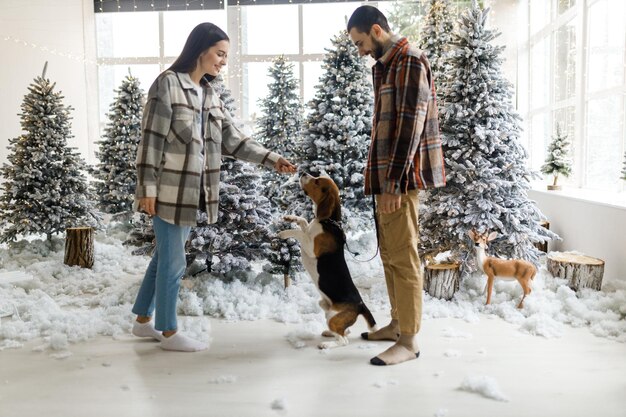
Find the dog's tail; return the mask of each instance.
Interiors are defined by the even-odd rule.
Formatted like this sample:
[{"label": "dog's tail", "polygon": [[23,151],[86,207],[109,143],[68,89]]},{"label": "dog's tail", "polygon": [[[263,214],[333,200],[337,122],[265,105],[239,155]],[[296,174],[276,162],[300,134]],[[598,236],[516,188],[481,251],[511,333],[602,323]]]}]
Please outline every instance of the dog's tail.
[{"label": "dog's tail", "polygon": [[362,301],[359,306],[359,314],[363,315],[368,325],[368,329],[371,331],[376,331],[377,329],[376,322],[372,314],[365,304]]}]

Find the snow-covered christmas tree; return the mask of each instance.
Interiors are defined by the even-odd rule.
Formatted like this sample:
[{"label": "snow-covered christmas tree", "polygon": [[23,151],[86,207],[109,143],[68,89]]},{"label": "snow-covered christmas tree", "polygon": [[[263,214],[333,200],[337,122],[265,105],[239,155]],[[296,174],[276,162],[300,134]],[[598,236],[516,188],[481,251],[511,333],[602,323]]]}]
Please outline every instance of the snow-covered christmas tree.
[{"label": "snow-covered christmas tree", "polygon": [[538,263],[539,253],[534,243],[558,237],[538,224],[544,217],[527,195],[530,178],[537,175],[527,168],[527,155],[519,139],[520,132],[519,117],[512,106],[512,86],[501,74],[502,52],[503,48],[490,44],[499,34],[485,26],[489,9],[481,11],[475,3],[460,17],[458,30],[453,35],[451,51],[444,63],[449,66],[439,92],[446,104],[440,117],[448,186],[427,191],[428,208],[421,211],[421,243],[423,251],[434,253],[450,250],[456,260],[461,261],[464,274],[475,268],[472,246],[467,232],[473,228],[482,233],[489,231],[498,231],[499,238],[490,244],[491,255],[525,259]]},{"label": "snow-covered christmas tree", "polygon": [[124,245],[138,246],[138,248],[132,251],[132,255],[151,255],[156,245],[155,234],[153,228],[152,219],[149,215],[142,213],[134,213],[133,215],[132,228],[129,233],[128,236],[124,242]]},{"label": "snow-covered christmas tree", "polygon": [[94,186],[100,208],[103,212],[113,214],[120,214],[130,218],[132,214],[136,182],[136,169],[135,165],[137,146],[141,136],[141,123],[143,108],[143,93],[139,85],[139,80],[129,73],[116,91],[117,95],[111,106],[107,115],[108,122],[105,128],[104,138],[98,142],[100,150],[95,153],[99,161],[92,173],[95,178]]},{"label": "snow-covered christmas tree", "polygon": [[[237,109],[234,97],[232,96],[232,92],[226,86],[223,78],[221,73],[210,82],[211,86],[222,102],[223,102],[224,106],[234,118],[236,110]],[[239,127],[244,125],[239,121],[235,119],[236,122],[239,122]]]},{"label": "snow-covered christmas tree", "polygon": [[[303,267],[301,261],[301,252],[299,243],[294,239],[283,239],[274,234],[271,239],[268,256],[268,262],[264,267],[264,271],[277,275],[283,275],[285,282],[285,286],[287,286],[294,272],[302,271]],[[294,226],[292,222],[286,222],[282,220],[278,220],[273,225],[272,230],[275,234],[278,231],[288,229]]]},{"label": "snow-covered christmas tree", "polygon": [[[218,222],[208,225],[206,212],[198,211],[198,225],[192,229],[187,252],[195,260],[204,260],[209,271],[222,274],[249,269],[249,260],[267,258],[272,233],[270,229],[271,219],[270,201],[260,193],[261,183],[261,176],[257,167],[245,162],[225,160],[221,169],[220,201],[219,205]],[[220,261],[213,265],[213,255]]]},{"label": "snow-covered christmas tree", "polygon": [[[297,165],[300,158],[297,147],[303,123],[303,111],[299,96],[298,81],[293,74],[293,65],[285,60],[284,56],[279,56],[274,61],[268,72],[273,81],[268,85],[269,89],[268,96],[260,101],[260,106],[262,115],[257,122],[257,130],[255,135],[259,142],[269,149],[280,154]],[[284,186],[285,182],[285,175],[266,169],[263,174],[263,183],[265,187],[265,194],[270,200],[273,209],[283,212],[287,209],[287,199],[295,191],[292,189],[286,190]]]},{"label": "snow-covered christmas tree", "polygon": [[[230,272],[248,269],[250,260],[267,257],[270,251],[271,232],[270,227],[272,220],[269,200],[264,196],[259,168],[247,163],[225,158],[221,166],[220,183],[220,197],[218,220],[215,224],[207,224],[207,214],[199,209],[197,226],[192,228],[187,246],[188,262],[203,261],[210,272],[226,274]],[[233,115],[236,110],[235,103],[230,91],[225,85],[220,76],[211,82],[212,88],[219,96],[227,110]],[[214,256],[219,260],[214,266]]]},{"label": "snow-covered christmas tree", "polygon": [[22,111],[20,115],[21,127],[25,133],[16,138],[10,140],[8,162],[0,170],[3,179],[2,188],[3,192],[0,196],[0,219],[5,226],[1,232],[0,242],[16,240],[19,235],[45,234],[49,240],[54,233],[64,232],[66,228],[81,226],[99,226],[100,218],[91,199],[85,174],[86,164],[76,151],[67,145],[68,139],[72,138],[70,120],[72,107],[63,104],[61,92],[54,92],[55,84],[45,77],[47,62],[42,75],[36,78],[30,86],[21,106]]},{"label": "snow-covered christmas tree", "polygon": [[621,179],[626,181],[626,154],[625,152],[624,159],[624,166],[622,171],[622,175]]},{"label": "snow-covered christmas tree", "polygon": [[[371,71],[364,62],[359,56],[345,29],[332,39],[332,48],[327,48],[323,63],[324,72],[319,81],[314,98],[308,104],[312,110],[307,118],[302,144],[304,159],[302,163],[302,169],[316,176],[322,173],[329,175],[338,185],[341,193],[344,221],[347,229],[356,229],[370,223],[372,207],[370,200],[364,196],[364,178],[363,174],[368,154],[372,122],[372,101]],[[310,207],[301,214],[305,217],[311,217]]]},{"label": "snow-covered christmas tree", "polygon": [[553,184],[548,186],[548,190],[556,190],[561,188],[557,183],[559,175],[561,175],[568,178],[571,173],[572,161],[569,155],[569,150],[570,142],[567,135],[563,133],[559,125],[557,123],[556,130],[556,134],[548,147],[546,159],[544,164],[541,168],[542,173],[553,176]]},{"label": "snow-covered christmas tree", "polygon": [[420,27],[421,23],[420,19],[424,12],[424,8],[422,2],[414,1],[404,2],[396,1],[391,4],[391,8],[387,14],[387,19],[391,29],[395,33],[405,36],[414,46],[420,37]]},{"label": "snow-covered christmas tree", "polygon": [[454,28],[454,19],[449,0],[430,0],[430,8],[422,23],[422,28],[418,47],[426,52],[431,68],[432,73],[437,87],[440,80],[443,76],[444,71],[443,62],[443,58],[447,50],[452,39],[452,32]]}]

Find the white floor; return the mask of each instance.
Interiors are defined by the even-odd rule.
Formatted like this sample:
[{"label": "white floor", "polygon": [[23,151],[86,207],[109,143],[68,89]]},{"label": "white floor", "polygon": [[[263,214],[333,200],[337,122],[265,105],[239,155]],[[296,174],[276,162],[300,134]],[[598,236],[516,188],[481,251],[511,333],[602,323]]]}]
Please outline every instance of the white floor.
[{"label": "white floor", "polygon": [[[0,417],[53,416],[168,416],[299,416],[493,416],[626,416],[626,345],[591,335],[588,330],[567,327],[562,338],[550,339],[518,333],[515,326],[500,319],[481,316],[481,322],[473,324],[457,319],[432,319],[424,322],[420,335],[421,357],[409,363],[390,367],[375,367],[368,364],[369,359],[390,343],[361,341],[357,335],[366,328],[361,320],[352,328],[351,345],[325,353],[315,347],[319,340],[310,340],[303,349],[295,349],[284,336],[299,327],[270,321],[234,322],[211,320],[213,341],[210,351],[192,354],[165,352],[154,342],[135,339],[130,335],[119,340],[102,337],[86,343],[69,345],[73,355],[65,359],[53,359],[46,353],[31,351],[40,342],[33,342],[21,349],[0,351]],[[500,402],[458,389],[465,376],[487,375],[494,378],[509,401]],[[450,329],[471,334],[471,338],[448,338],[443,330]],[[272,404],[276,399],[283,408],[273,409]],[[446,356],[454,351],[461,356]],[[379,322],[387,321],[378,313]]]}]

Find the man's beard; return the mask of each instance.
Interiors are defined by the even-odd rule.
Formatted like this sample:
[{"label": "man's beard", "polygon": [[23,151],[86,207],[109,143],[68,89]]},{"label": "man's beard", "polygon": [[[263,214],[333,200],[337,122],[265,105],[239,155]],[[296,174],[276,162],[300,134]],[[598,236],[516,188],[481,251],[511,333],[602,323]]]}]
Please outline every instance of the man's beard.
[{"label": "man's beard", "polygon": [[372,44],[372,57],[376,60],[380,59],[383,55],[383,44],[375,39],[374,38],[374,37],[370,35],[370,37]]}]

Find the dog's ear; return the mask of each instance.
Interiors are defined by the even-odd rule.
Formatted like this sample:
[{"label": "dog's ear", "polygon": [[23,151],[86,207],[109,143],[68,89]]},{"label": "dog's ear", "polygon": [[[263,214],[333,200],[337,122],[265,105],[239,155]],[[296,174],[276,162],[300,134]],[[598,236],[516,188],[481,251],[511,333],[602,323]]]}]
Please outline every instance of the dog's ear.
[{"label": "dog's ear", "polygon": [[326,192],[322,200],[318,203],[316,217],[321,220],[331,218],[335,210],[336,206],[338,202],[334,193]]}]

